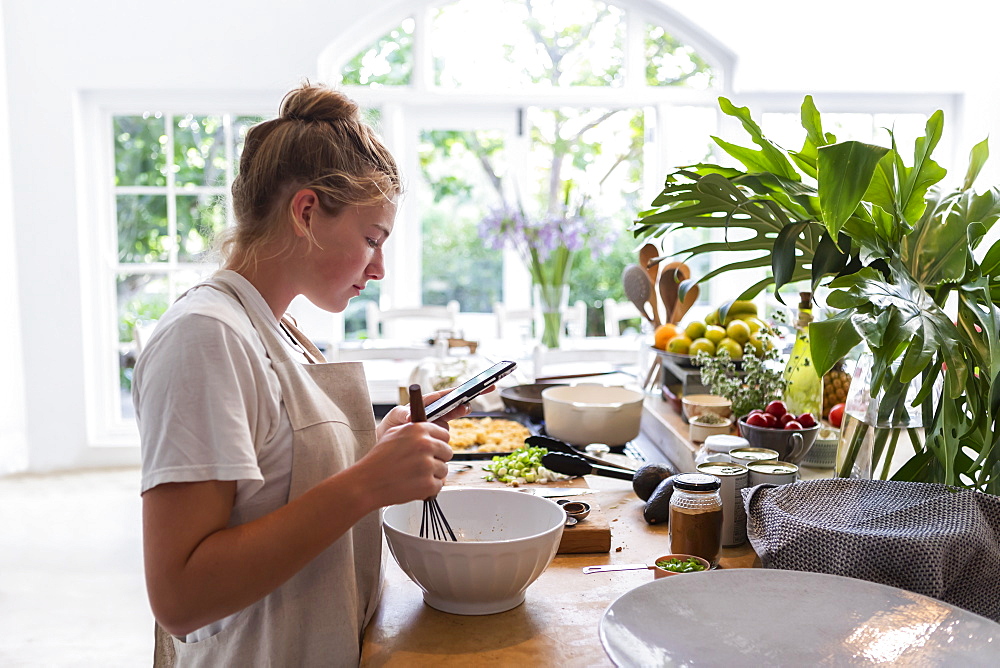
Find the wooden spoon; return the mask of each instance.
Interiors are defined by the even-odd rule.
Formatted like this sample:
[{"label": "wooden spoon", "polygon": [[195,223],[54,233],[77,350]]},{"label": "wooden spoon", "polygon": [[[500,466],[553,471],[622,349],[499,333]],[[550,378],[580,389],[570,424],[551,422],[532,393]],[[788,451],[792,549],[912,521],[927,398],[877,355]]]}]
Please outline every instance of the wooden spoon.
[{"label": "wooden spoon", "polygon": [[700,287],[695,282],[688,290],[685,295],[683,300],[680,300],[678,295],[678,301],[674,308],[672,318],[672,322],[679,323],[683,317],[696,302],[700,293]]},{"label": "wooden spoon", "polygon": [[[658,257],[658,250],[653,244],[647,243],[639,250],[639,265],[647,272],[652,286],[657,286],[659,269],[658,263],[651,263]],[[654,327],[659,327],[662,323],[659,314],[657,293],[654,288],[650,293],[649,301],[652,308],[653,320]],[[669,319],[669,314],[665,312],[664,317]]]},{"label": "wooden spoon", "polygon": [[625,267],[622,277],[624,292],[646,320],[652,323],[653,319],[646,309],[646,305],[649,301],[650,294],[653,288],[646,271],[636,264],[630,264]]},{"label": "wooden spoon", "polygon": [[680,281],[685,280],[690,276],[690,269],[682,262],[674,262],[663,266],[659,279],[659,289],[664,305],[666,322],[677,323],[678,321],[674,316],[678,302],[678,289]]}]

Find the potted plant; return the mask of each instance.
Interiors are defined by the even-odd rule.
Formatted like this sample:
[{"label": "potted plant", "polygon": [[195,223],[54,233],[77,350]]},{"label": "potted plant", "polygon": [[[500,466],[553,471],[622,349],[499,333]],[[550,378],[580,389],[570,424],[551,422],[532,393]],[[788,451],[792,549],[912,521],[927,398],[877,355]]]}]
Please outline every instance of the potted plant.
[{"label": "potted plant", "polygon": [[[1000,192],[995,188],[977,194],[972,186],[989,154],[986,140],[974,146],[964,181],[949,190],[937,187],[948,172],[931,158],[943,132],[943,115],[939,110],[930,117],[908,165],[890,130],[888,147],[844,141],[823,130],[821,115],[808,95],[800,108],[805,137],[801,150],[785,150],[766,138],[747,110],[720,97],[721,111],[740,120],[757,148],[738,146],[714,137],[717,144],[743,168],[704,164],[680,168],[667,176],[665,188],[633,226],[636,237],[657,237],[680,227],[725,228],[727,238],[680,250],[687,254],[742,252],[741,258],[681,285],[681,293],[695,283],[734,270],[770,267],[772,272],[738,297],[748,300],[773,283],[775,291],[792,282],[810,281],[813,292],[823,282],[831,290],[826,303],[839,311],[828,319],[811,323],[812,355],[822,375],[861,341],[871,354],[870,394],[879,401],[867,427],[876,428],[919,407],[923,439],[913,441],[914,455],[891,477],[904,480],[945,483],[996,493],[1000,490],[1000,339],[1000,241],[981,254],[975,251],[1000,214]],[[878,457],[888,455],[891,429],[882,436]],[[882,468],[875,477],[890,473]]]}]

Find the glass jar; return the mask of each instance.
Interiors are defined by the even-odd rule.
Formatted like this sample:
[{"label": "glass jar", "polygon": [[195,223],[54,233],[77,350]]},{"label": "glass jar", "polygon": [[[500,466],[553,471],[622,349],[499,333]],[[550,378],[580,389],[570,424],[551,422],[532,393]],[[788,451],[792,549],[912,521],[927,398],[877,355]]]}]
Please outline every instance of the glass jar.
[{"label": "glass jar", "polygon": [[704,558],[714,567],[718,564],[722,546],[723,506],[720,492],[721,482],[716,476],[700,473],[684,473],[673,477],[673,493],[670,500],[668,525],[671,551],[675,553],[692,555]]},{"label": "glass jar", "polygon": [[[941,393],[941,379],[937,381],[929,399],[917,406],[912,406],[921,388],[922,379],[918,374],[899,395],[895,404],[886,401],[884,391],[873,395],[871,386],[874,357],[871,352],[865,351],[858,360],[849,388],[840,431],[836,460],[836,473],[837,477],[888,480],[912,457],[926,451],[924,425],[925,419],[929,421]],[[899,364],[897,360],[890,369],[895,373]]]}]

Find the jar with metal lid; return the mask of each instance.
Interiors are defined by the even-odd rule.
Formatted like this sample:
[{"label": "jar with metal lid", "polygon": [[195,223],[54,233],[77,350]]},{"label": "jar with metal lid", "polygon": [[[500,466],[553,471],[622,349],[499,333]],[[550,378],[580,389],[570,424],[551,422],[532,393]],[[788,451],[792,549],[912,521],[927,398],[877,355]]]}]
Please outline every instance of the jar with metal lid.
[{"label": "jar with metal lid", "polygon": [[702,557],[711,563],[714,568],[718,563],[721,551],[723,520],[723,505],[720,493],[721,482],[716,476],[700,473],[684,473],[673,477],[673,493],[670,500],[668,521],[671,551],[680,554],[687,554]]}]

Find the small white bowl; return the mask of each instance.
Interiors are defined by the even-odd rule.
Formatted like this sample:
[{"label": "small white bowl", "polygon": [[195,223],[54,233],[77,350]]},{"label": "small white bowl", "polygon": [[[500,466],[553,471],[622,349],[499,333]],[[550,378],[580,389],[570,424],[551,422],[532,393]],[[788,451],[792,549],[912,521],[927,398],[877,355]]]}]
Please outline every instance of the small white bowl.
[{"label": "small white bowl", "polygon": [[700,422],[704,416],[700,415],[691,419],[689,423],[689,437],[692,442],[696,444],[702,444],[709,436],[730,434],[732,426],[732,420],[727,418],[721,418],[723,421],[719,423],[714,423]]},{"label": "small white bowl", "polygon": [[732,416],[731,401],[722,396],[707,394],[693,394],[684,396],[681,399],[684,417],[689,421],[693,418],[706,413],[713,413],[724,418],[728,418]]},{"label": "small white bowl", "polygon": [[523,602],[526,589],[547,567],[556,554],[567,517],[562,507],[549,499],[507,489],[448,489],[441,490],[437,498],[444,515],[458,538],[457,542],[420,538],[419,533],[424,501],[417,501],[385,508],[382,514],[385,534],[389,548],[400,567],[424,592],[424,601],[433,608],[450,613],[464,615],[481,615],[498,613],[514,608]]}]

